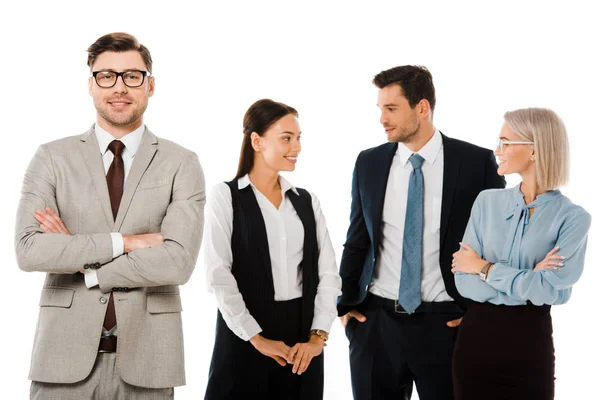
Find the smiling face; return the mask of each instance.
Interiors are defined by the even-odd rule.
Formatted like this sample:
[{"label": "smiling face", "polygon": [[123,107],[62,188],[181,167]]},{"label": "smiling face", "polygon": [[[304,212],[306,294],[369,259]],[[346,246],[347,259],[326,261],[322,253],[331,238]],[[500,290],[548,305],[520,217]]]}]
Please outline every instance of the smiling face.
[{"label": "smiling face", "polygon": [[[498,159],[498,175],[505,175],[515,173],[522,175],[533,174],[535,170],[534,160],[535,160],[533,145],[523,144],[504,144],[502,152],[498,146],[494,153]],[[508,141],[523,142],[525,140],[519,136],[505,123],[502,127],[499,137],[500,140]]]},{"label": "smiling face", "polygon": [[411,108],[407,99],[404,95],[399,84],[392,84],[380,89],[378,93],[378,106],[381,111],[380,122],[383,126],[389,142],[409,142],[417,135],[420,125],[420,121],[416,108]]},{"label": "smiling face", "polygon": [[[145,78],[143,83],[140,87],[132,88],[125,85],[121,77],[117,78],[115,85],[110,88],[99,87],[93,77],[88,78],[89,92],[93,99],[97,114],[97,121],[100,126],[109,132],[124,130],[130,132],[141,126],[143,114],[147,108],[148,100],[154,93],[154,77],[150,76]],[[124,52],[104,52],[99,55],[91,67],[92,71],[107,71],[122,72],[128,70],[146,71],[147,68],[139,52],[133,50]]]},{"label": "smiling face", "polygon": [[291,113],[281,118],[271,125],[265,133],[261,136],[254,132],[251,137],[252,145],[255,151],[255,164],[259,162],[271,170],[278,171],[293,171],[299,154],[301,150],[300,137],[301,133],[299,124],[296,116]]}]

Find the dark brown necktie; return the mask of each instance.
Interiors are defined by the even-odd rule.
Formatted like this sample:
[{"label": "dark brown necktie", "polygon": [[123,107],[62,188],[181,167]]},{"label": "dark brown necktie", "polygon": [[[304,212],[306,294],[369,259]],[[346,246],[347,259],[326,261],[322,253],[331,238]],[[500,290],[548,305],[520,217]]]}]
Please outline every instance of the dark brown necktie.
[{"label": "dark brown necktie", "polygon": [[[109,144],[108,149],[114,154],[114,158],[110,166],[106,176],[113,217],[116,220],[117,215],[123,191],[124,181],[124,165],[122,155],[125,146],[120,140],[114,140]],[[108,330],[112,329],[116,323],[116,316],[113,295],[111,291],[104,321],[104,328]]]}]

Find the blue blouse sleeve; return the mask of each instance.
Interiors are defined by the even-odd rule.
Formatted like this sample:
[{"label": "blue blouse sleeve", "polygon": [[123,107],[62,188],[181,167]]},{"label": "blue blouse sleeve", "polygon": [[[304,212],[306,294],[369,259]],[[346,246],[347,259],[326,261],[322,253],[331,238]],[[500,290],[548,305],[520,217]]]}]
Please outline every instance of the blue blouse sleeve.
[{"label": "blue blouse sleeve", "polygon": [[591,222],[591,216],[581,208],[577,207],[572,215],[567,216],[563,225],[559,228],[557,245],[560,249],[559,254],[567,258],[563,261],[564,266],[556,270],[533,271],[534,265],[529,269],[517,269],[502,263],[496,263],[489,273],[486,283],[491,287],[506,294],[515,299],[523,301],[530,300],[534,305],[551,304],[561,304],[567,301],[571,293],[571,288],[580,277],[583,269],[588,233]]},{"label": "blue blouse sleeve", "polygon": [[[504,304],[514,302],[509,300],[507,294],[489,285],[480,279],[479,275],[457,272],[455,275],[455,282],[457,289],[462,296],[478,302],[489,302],[495,304]],[[477,198],[472,208],[470,217],[462,242],[469,245],[479,256],[483,258],[483,242],[480,233],[481,220],[482,216],[481,210],[484,193],[483,191]]]}]

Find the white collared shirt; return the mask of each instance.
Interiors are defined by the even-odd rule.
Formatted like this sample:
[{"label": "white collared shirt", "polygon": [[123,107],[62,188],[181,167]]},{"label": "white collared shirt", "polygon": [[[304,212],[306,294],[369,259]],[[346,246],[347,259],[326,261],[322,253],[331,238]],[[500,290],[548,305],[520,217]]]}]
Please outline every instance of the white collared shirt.
[{"label": "white collared shirt", "polygon": [[[225,183],[218,183],[212,190],[208,197],[205,212],[204,254],[208,289],[214,293],[220,311],[228,327],[241,339],[248,340],[263,330],[247,309],[234,277],[231,272],[233,257],[231,247],[231,241],[233,225],[233,210],[230,187]],[[297,272],[303,256],[304,228],[291,202],[285,195],[287,190],[297,191],[287,180],[280,176],[279,181],[282,193],[282,201],[278,209],[255,187],[247,175],[238,180],[238,189],[251,185],[264,219],[267,235],[276,301],[291,300],[302,296],[301,274]],[[316,196],[311,193],[312,202],[315,218],[319,253],[318,262],[319,281],[315,300],[314,315],[311,329],[319,329],[329,332],[337,314],[336,301],[341,292],[341,279],[338,273],[334,250],[329,237],[325,219]]]},{"label": "white collared shirt", "polygon": [[[132,165],[134,157],[139,147],[145,128],[143,124],[140,127],[119,139],[125,146],[122,155],[124,166],[124,182],[125,182]],[[96,123],[94,129],[102,158],[105,172],[106,175],[114,158],[114,154],[108,148],[109,144],[115,139],[112,135],[102,128]],[[113,250],[113,259],[123,254],[124,250],[123,236],[117,232],[113,232],[111,235]],[[93,269],[89,269],[84,271],[85,283],[88,288],[98,285],[97,272]]]},{"label": "white collared shirt", "polygon": [[[408,160],[413,152],[402,143],[398,143],[398,148],[393,159],[388,179],[381,222],[381,240],[372,281],[369,291],[381,297],[397,300],[399,291],[402,261],[402,252],[404,228],[409,179],[413,169],[411,164]],[[421,286],[421,295],[422,301],[432,302],[436,301],[452,301],[446,290],[440,268],[439,255],[444,156],[442,138],[440,133],[437,129],[433,136],[417,153],[425,159],[422,168],[424,180],[424,219],[423,242],[423,260]]]}]

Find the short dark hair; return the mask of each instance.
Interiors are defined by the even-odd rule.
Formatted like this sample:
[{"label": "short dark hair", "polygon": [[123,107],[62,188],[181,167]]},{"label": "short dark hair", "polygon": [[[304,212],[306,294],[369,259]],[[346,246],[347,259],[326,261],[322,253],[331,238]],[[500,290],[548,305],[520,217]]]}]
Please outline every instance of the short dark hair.
[{"label": "short dark hair", "polygon": [[272,125],[282,118],[290,114],[298,117],[298,112],[292,107],[280,102],[276,102],[270,99],[261,99],[252,104],[245,114],[243,121],[243,138],[238,167],[237,173],[235,179],[239,179],[247,174],[252,170],[254,163],[254,150],[251,144],[251,133],[256,132],[259,136],[263,136]]},{"label": "short dark hair", "polygon": [[404,95],[407,99],[411,108],[414,108],[423,98],[429,102],[432,113],[434,111],[436,99],[432,76],[426,67],[422,66],[405,65],[396,67],[380,72],[374,77],[373,82],[377,87],[381,89],[390,85],[395,84],[399,85]]},{"label": "short dark hair", "polygon": [[98,56],[103,53],[108,51],[115,52],[124,52],[133,50],[138,51],[142,58],[149,73],[152,73],[152,59],[148,48],[138,42],[138,40],[133,36],[129,34],[121,32],[115,32],[103,36],[98,39],[87,49],[88,55],[87,65],[91,68]]}]

